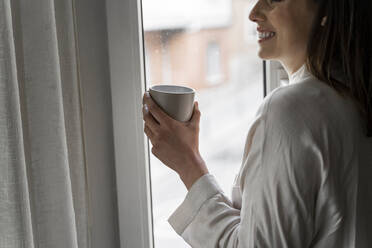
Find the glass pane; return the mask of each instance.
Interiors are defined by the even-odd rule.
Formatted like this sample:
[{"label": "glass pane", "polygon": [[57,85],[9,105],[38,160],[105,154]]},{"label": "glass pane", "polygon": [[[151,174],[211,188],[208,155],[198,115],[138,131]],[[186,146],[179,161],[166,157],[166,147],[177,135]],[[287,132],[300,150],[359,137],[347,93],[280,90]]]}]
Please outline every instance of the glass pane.
[{"label": "glass pane", "polygon": [[[209,169],[210,173],[214,174],[223,190],[229,195],[233,181],[240,168],[246,136],[248,131],[249,124],[263,97],[262,61],[257,57],[257,50],[256,25],[249,21],[248,17],[253,1],[239,0],[142,0],[144,33],[147,88],[160,84],[172,84],[189,86],[196,90],[195,100],[199,102],[199,106],[202,113],[200,127],[200,152]],[[152,153],[150,158],[153,201],[155,248],[190,247],[173,230],[167,221],[172,212],[182,203],[187,191],[177,174],[161,163]]]}]

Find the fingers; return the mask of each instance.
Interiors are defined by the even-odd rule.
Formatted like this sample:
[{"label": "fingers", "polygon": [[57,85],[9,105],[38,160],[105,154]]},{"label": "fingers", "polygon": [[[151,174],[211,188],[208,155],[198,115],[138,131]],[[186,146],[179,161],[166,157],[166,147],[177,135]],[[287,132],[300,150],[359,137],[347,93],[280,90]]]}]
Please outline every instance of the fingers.
[{"label": "fingers", "polygon": [[145,122],[145,126],[146,124],[153,134],[155,132],[157,131],[159,127],[159,123],[154,119],[152,115],[148,110],[148,108],[146,104],[144,104],[142,110],[143,114],[143,118]]},{"label": "fingers", "polygon": [[201,112],[200,111],[198,106],[198,102],[196,101],[194,105],[194,109],[193,114],[191,118],[190,122],[196,125],[198,125],[200,121]]},{"label": "fingers", "polygon": [[144,131],[145,133],[148,137],[153,144],[154,134],[149,127],[145,124]]},{"label": "fingers", "polygon": [[169,123],[173,121],[173,119],[166,114],[154,101],[151,97],[148,92],[146,92],[143,97],[143,102],[147,105],[150,112],[160,125],[165,125],[163,124]]}]

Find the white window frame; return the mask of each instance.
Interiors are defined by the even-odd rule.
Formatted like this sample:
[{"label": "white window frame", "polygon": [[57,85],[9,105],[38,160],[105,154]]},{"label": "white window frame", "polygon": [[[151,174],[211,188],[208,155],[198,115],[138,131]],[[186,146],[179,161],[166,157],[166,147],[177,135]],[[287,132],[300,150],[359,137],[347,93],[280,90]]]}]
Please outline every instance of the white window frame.
[{"label": "white window frame", "polygon": [[109,56],[112,102],[114,143],[115,151],[115,163],[116,173],[120,247],[125,248],[133,247],[138,248],[153,248],[153,243],[151,193],[149,163],[149,144],[143,130],[142,105],[142,96],[145,91],[143,45],[142,27],[141,6],[140,0],[107,0],[106,5]]},{"label": "white window frame", "polygon": [[[149,163],[149,142],[143,131],[142,106],[142,96],[145,91],[145,85],[142,23],[141,0],[107,0],[107,10],[108,40],[111,83],[115,158],[119,227],[120,247],[153,248],[154,244],[152,216],[151,187]],[[278,72],[281,67],[279,62],[269,61],[266,65],[266,78],[268,93],[280,85],[280,78]]]},{"label": "white window frame", "polygon": [[276,88],[285,85],[289,83],[288,75],[283,67],[280,62],[276,61],[266,61],[266,84],[267,94],[268,94]]}]

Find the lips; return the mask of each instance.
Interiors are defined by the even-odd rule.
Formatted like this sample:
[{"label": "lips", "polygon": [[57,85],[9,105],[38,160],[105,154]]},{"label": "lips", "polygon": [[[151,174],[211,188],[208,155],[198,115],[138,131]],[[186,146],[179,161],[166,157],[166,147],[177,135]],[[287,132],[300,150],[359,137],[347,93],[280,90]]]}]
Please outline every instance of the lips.
[{"label": "lips", "polygon": [[268,28],[264,28],[260,26],[258,26],[257,29],[258,32],[274,32]]}]

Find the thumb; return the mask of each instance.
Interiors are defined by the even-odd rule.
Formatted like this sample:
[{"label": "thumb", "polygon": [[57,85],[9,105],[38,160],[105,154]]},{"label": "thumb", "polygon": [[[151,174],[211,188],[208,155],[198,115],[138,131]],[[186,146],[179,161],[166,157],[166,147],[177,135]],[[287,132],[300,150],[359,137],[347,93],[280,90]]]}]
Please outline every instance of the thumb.
[{"label": "thumb", "polygon": [[194,105],[194,109],[192,117],[190,121],[192,123],[197,124],[199,123],[201,114],[198,106],[198,102],[196,101]]}]

